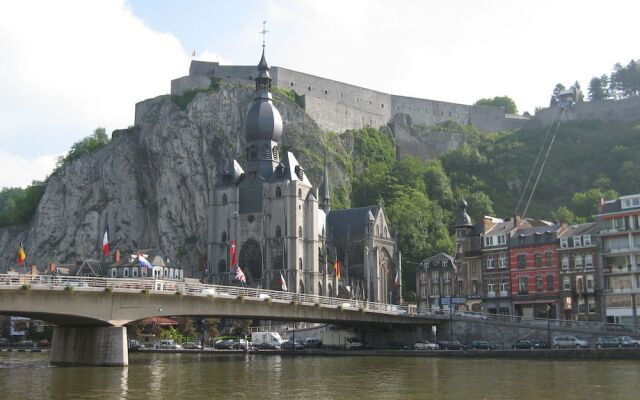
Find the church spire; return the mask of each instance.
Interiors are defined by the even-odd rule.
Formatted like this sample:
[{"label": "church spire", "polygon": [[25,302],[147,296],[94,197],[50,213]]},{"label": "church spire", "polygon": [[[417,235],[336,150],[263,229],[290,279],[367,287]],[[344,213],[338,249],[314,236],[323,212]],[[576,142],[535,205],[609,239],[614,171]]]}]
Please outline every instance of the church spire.
[{"label": "church spire", "polygon": [[323,182],[320,189],[321,204],[321,208],[328,214],[330,211],[330,201],[329,182],[328,167],[326,158],[326,154],[325,152],[324,167],[324,177]]}]

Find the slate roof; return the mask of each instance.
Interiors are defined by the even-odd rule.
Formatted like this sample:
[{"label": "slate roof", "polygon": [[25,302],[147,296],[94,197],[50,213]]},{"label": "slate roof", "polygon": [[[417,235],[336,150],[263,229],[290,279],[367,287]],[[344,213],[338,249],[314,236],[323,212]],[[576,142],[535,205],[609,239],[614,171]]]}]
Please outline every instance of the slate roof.
[{"label": "slate roof", "polygon": [[[510,247],[522,247],[543,244],[557,243],[558,239],[558,231],[566,225],[560,224],[556,224],[549,226],[540,226],[522,229],[518,229],[510,238]],[[539,240],[537,243],[535,237],[539,236]],[[524,237],[524,242],[519,241]],[[550,236],[547,235],[548,232]]]},{"label": "slate roof", "polygon": [[595,234],[598,230],[598,225],[597,222],[587,223],[570,226],[558,236],[565,237],[578,236],[591,233]]},{"label": "slate roof", "polygon": [[640,205],[632,207],[622,208],[622,199],[640,196],[640,194],[635,194],[637,195],[623,196],[615,200],[607,201],[603,205],[602,209],[598,215],[608,214],[613,213],[624,212],[636,210],[640,210]]},{"label": "slate roof", "polygon": [[334,238],[347,236],[347,231],[349,231],[350,235],[364,235],[366,223],[368,220],[369,209],[375,215],[377,215],[379,210],[378,206],[372,206],[370,207],[363,207],[339,210],[331,210],[327,217],[327,225],[328,229],[332,234]]}]

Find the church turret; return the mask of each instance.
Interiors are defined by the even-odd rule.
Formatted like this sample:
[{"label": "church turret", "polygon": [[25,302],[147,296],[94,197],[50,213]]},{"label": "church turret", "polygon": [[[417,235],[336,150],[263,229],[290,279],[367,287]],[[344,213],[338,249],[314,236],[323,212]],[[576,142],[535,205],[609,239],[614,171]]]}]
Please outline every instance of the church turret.
[{"label": "church turret", "polygon": [[258,172],[262,177],[267,178],[272,174],[280,159],[279,150],[277,144],[282,135],[283,125],[282,118],[279,112],[272,102],[271,79],[263,47],[262,56],[257,68],[258,74],[255,80],[256,84],[256,95],[245,117],[245,135],[247,142],[247,148],[248,170]]},{"label": "church turret", "polygon": [[320,190],[320,199],[321,207],[327,215],[330,211],[330,197],[329,186],[328,167],[326,159],[326,155],[325,153],[324,168],[324,176],[322,184]]}]

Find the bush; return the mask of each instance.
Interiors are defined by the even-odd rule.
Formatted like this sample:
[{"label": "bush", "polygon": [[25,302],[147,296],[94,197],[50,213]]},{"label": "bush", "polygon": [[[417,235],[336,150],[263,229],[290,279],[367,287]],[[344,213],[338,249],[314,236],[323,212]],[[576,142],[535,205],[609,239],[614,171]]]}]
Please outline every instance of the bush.
[{"label": "bush", "polygon": [[113,288],[111,287],[105,287],[104,291],[108,293],[111,293],[113,290]]},{"label": "bush", "polygon": [[68,286],[65,286],[64,290],[68,292],[72,292],[74,291],[74,287],[70,285],[66,285]]},{"label": "bush", "polygon": [[30,284],[23,284],[21,288],[21,289],[25,290],[30,291],[32,287]]},{"label": "bush", "polygon": [[143,289],[142,288],[141,293],[145,294],[149,294],[150,293],[149,289]]}]

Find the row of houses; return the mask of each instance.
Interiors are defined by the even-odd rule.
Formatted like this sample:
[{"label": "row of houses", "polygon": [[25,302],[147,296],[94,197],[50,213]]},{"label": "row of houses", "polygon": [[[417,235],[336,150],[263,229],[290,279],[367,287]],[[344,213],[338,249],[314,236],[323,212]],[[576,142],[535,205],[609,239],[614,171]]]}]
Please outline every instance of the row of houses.
[{"label": "row of houses", "polygon": [[454,255],[441,253],[423,261],[416,275],[418,310],[459,308],[505,316],[528,317],[607,322],[619,324],[633,324],[638,322],[637,297],[640,291],[640,193],[607,201],[601,200],[598,214],[594,216],[595,222],[573,225],[554,223],[515,216],[506,220],[485,216],[482,221],[472,222],[466,211],[467,205],[463,200],[460,206],[460,212],[454,223],[456,250]]}]

